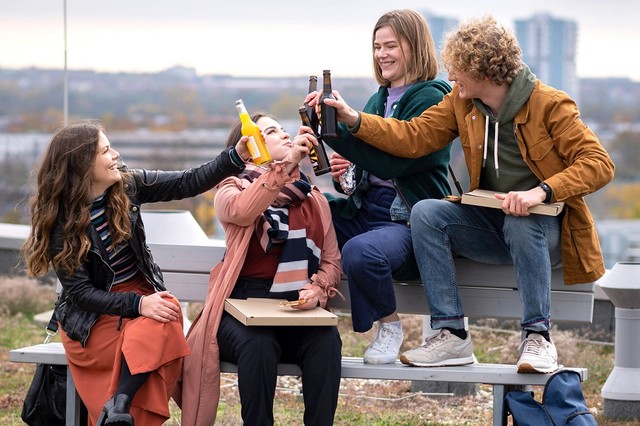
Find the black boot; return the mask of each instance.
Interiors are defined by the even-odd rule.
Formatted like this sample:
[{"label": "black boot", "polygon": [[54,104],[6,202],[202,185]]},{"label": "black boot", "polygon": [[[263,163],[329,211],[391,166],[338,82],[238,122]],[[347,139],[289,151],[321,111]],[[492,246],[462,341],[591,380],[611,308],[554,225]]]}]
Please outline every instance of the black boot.
[{"label": "black boot", "polygon": [[97,422],[96,426],[134,426],[134,420],[129,411],[131,403],[127,394],[118,394],[109,400],[105,405]]}]

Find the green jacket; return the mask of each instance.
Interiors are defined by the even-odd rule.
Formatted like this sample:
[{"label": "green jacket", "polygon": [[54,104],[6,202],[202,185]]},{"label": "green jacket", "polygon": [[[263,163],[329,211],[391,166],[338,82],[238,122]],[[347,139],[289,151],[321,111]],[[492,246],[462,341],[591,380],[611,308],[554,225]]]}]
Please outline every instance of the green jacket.
[{"label": "green jacket", "polygon": [[[448,166],[450,159],[450,145],[438,151],[416,158],[408,159],[389,154],[362,141],[343,128],[339,133],[339,139],[325,141],[332,149],[356,165],[356,190],[347,198],[326,194],[330,203],[334,205],[341,216],[347,219],[355,217],[362,204],[362,194],[368,190],[368,172],[384,180],[392,179],[396,190],[409,211],[414,204],[423,199],[432,198],[442,198],[451,193],[448,177]],[[392,117],[402,120],[409,120],[430,107],[439,103],[451,89],[447,83],[441,80],[420,81],[408,88],[397,104]],[[372,96],[362,110],[383,117],[388,94],[388,87],[380,87],[377,93]],[[394,276],[398,279],[415,279],[419,277],[417,267],[414,259],[403,266]],[[343,192],[339,185],[334,182],[337,192]]]}]

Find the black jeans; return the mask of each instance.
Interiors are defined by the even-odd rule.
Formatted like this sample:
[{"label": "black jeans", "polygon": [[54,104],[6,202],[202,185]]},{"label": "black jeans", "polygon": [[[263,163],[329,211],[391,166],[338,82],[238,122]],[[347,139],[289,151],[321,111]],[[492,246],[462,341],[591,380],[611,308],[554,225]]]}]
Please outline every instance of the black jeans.
[{"label": "black jeans", "polygon": [[298,364],[302,372],[303,397],[305,408],[304,425],[332,425],[337,404],[341,371],[341,348],[342,344],[337,328],[332,326],[245,326],[230,315],[224,312],[217,335],[220,353],[220,360],[235,363],[238,367],[238,385],[242,408],[241,412],[244,425],[273,425],[273,405],[277,376],[277,365],[281,362]]}]

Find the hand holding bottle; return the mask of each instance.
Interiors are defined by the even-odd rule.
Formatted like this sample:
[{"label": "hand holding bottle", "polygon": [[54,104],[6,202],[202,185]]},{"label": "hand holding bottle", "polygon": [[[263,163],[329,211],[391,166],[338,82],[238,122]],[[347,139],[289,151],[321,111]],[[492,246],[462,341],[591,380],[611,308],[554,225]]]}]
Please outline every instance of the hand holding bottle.
[{"label": "hand holding bottle", "polygon": [[249,137],[245,136],[244,136],[237,142],[235,146],[235,150],[242,160],[246,162],[251,160],[251,154],[247,146],[247,142],[249,141]]},{"label": "hand holding bottle", "polygon": [[293,139],[291,149],[285,160],[290,162],[287,168],[287,172],[291,172],[294,168],[298,166],[299,162],[309,154],[311,147],[317,145],[317,141],[310,128],[305,127],[301,127],[297,136]]},{"label": "hand holding bottle", "polygon": [[312,115],[315,115],[315,111],[312,107],[302,106],[299,109],[299,113],[302,123],[305,132],[313,132],[316,138],[316,142],[315,146],[312,146],[310,151],[309,156],[315,175],[318,176],[331,171],[331,169],[324,145],[318,134],[318,126],[312,124],[308,114],[308,110],[312,111]]},{"label": "hand holding bottle", "polygon": [[[327,105],[335,108],[338,121],[347,124],[350,128],[357,124],[359,117],[359,112],[350,107],[340,95],[337,90],[333,90],[332,92],[335,99],[326,98],[323,102]],[[307,95],[305,99],[305,103],[308,103],[310,107],[315,107],[319,112],[320,100],[322,92],[312,92]]]}]

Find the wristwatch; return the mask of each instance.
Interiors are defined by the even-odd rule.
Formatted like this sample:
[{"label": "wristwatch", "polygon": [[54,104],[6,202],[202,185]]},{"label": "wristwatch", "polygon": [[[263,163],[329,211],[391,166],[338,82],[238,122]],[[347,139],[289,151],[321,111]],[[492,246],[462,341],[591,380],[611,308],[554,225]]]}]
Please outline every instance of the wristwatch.
[{"label": "wristwatch", "polygon": [[553,192],[550,186],[545,183],[546,182],[541,182],[539,186],[541,188],[545,191],[546,195],[544,202],[546,204],[550,203],[552,201],[553,197]]}]

